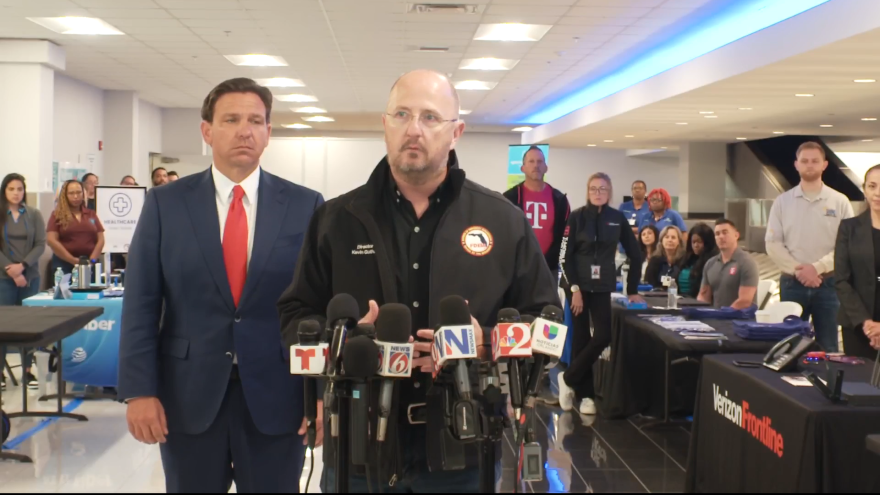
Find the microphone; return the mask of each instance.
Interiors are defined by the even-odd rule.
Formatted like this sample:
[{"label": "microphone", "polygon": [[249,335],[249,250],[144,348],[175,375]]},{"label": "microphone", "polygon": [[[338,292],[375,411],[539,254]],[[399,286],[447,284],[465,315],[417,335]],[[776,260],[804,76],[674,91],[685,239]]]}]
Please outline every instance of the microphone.
[{"label": "microphone", "polygon": [[[291,374],[312,375],[319,375],[323,373],[328,352],[328,344],[320,342],[322,330],[319,322],[314,320],[305,320],[300,322],[297,333],[300,345],[291,346]],[[314,451],[316,442],[317,398],[317,379],[306,376],[303,380],[304,392],[304,415],[307,421],[307,431],[308,447]]]},{"label": "microphone", "polygon": [[379,357],[378,348],[375,342],[365,335],[348,338],[343,353],[343,368],[344,376],[348,379],[355,380],[351,392],[350,439],[350,454],[352,464],[362,466],[368,465],[369,439],[369,406],[370,400],[369,387],[369,380],[374,376],[379,365]]},{"label": "microphone", "polygon": [[432,352],[436,352],[435,369],[435,377],[449,363],[454,366],[453,373],[456,392],[459,398],[468,401],[472,400],[472,393],[466,360],[477,358],[474,329],[466,301],[458,295],[444,297],[439,303],[440,325],[434,334],[434,345]]},{"label": "microphone", "polygon": [[504,360],[508,361],[508,371],[511,402],[516,420],[520,419],[523,406],[522,358],[532,357],[531,344],[531,331],[528,325],[522,322],[518,310],[511,308],[506,308],[499,311],[498,318],[498,323],[492,331],[493,361],[498,362]]},{"label": "microphone", "polygon": [[338,437],[339,432],[338,417],[338,405],[335,379],[340,373],[341,362],[349,331],[356,327],[359,316],[359,308],[356,300],[350,294],[338,294],[331,299],[327,309],[328,332],[332,333],[329,355],[325,372],[328,378],[324,394],[324,401],[330,411],[331,433],[332,437]]},{"label": "microphone", "polygon": [[379,367],[379,374],[386,379],[382,381],[379,405],[379,416],[377,432],[377,441],[381,442],[385,440],[388,419],[392,411],[393,396],[395,384],[392,378],[400,378],[411,377],[412,368],[413,344],[409,344],[412,322],[411,311],[406,305],[395,303],[389,303],[380,308],[376,323],[376,343],[379,349],[380,360]]},{"label": "microphone", "polygon": [[539,391],[546,364],[559,359],[563,353],[568,327],[562,324],[564,312],[558,307],[550,305],[544,307],[540,316],[532,325],[532,350],[534,357],[534,364],[531,371],[526,389],[527,407],[534,407]]}]

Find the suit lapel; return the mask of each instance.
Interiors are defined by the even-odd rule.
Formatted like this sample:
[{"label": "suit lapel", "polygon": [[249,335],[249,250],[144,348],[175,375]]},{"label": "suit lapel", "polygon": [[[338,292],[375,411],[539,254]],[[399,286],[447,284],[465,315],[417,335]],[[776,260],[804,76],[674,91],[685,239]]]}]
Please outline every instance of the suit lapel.
[{"label": "suit lapel", "polygon": [[[873,274],[875,268],[876,258],[876,248],[874,245],[873,227],[870,210],[862,215],[859,229],[860,234],[857,238],[857,244],[863,251],[866,264],[864,269],[869,271]],[[866,286],[870,294],[869,303],[872,307],[871,316],[874,310],[873,306],[875,298],[876,286],[876,279],[871,276],[871,283]],[[858,269],[855,265],[852,269]]]},{"label": "suit lapel", "polygon": [[202,173],[201,180],[193,184],[191,191],[186,196],[186,202],[190,218],[198,245],[206,261],[210,273],[226,304],[231,311],[235,310],[226,270],[222,248],[215,190],[212,177],[212,169]]},{"label": "suit lapel", "polygon": [[278,182],[265,172],[261,170],[254,240],[246,282],[240,306],[244,305],[257,290],[258,285],[286,216],[288,197],[280,190]]}]

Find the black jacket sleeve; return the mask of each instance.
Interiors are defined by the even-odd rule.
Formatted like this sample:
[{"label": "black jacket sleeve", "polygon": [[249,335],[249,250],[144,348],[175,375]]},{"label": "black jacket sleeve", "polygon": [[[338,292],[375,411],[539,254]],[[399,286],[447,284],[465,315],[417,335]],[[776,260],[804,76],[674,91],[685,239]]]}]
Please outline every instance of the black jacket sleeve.
[{"label": "black jacket sleeve", "polygon": [[559,259],[563,274],[565,286],[569,288],[573,285],[579,285],[577,272],[576,259],[576,247],[574,244],[577,238],[577,222],[582,210],[577,210],[570,215],[562,240]]},{"label": "black jacket sleeve", "polygon": [[[856,224],[851,221],[844,220],[840,226],[836,242],[835,253],[835,284],[842,310],[846,318],[853,326],[857,326],[869,320],[873,320],[873,316],[869,312],[855,287],[854,280],[853,264],[850,255],[850,245],[853,228],[857,228]],[[867,245],[864,249],[870,249]]]},{"label": "black jacket sleeve", "polygon": [[[634,295],[638,294],[638,288],[641,277],[642,255],[639,244],[630,228],[621,228],[620,242],[623,247],[626,254],[630,261],[630,267],[627,282],[627,295]],[[624,226],[628,226],[628,222],[623,214],[620,214],[620,225]]]},{"label": "black jacket sleeve", "polygon": [[322,205],[312,216],[294,274],[294,279],[277,303],[281,325],[282,338],[287,346],[298,344],[297,330],[300,322],[307,319],[317,320],[324,326],[326,319],[326,309],[332,296],[332,281],[331,258],[326,243],[324,229],[327,207]]},{"label": "black jacket sleeve", "polygon": [[[527,220],[523,217],[524,234],[517,245],[515,271],[513,281],[505,295],[504,307],[516,308],[521,314],[539,315],[545,306],[550,305],[561,307],[555,277],[548,268],[540,245]],[[491,342],[491,337],[486,342]]]},{"label": "black jacket sleeve", "polygon": [[650,258],[645,274],[645,282],[651,285],[656,289],[662,288],[662,284],[660,276],[660,270],[663,263],[663,259],[655,256]]}]

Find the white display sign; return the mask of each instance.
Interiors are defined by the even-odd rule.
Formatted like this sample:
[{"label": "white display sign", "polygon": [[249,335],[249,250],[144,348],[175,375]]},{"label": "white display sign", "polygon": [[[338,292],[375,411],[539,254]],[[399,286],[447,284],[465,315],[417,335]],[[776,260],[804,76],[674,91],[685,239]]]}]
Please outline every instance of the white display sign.
[{"label": "white display sign", "polygon": [[97,186],[96,191],[96,197],[97,215],[105,228],[105,253],[127,253],[132,240],[139,217],[143,208],[147,189],[144,187],[108,186]]}]

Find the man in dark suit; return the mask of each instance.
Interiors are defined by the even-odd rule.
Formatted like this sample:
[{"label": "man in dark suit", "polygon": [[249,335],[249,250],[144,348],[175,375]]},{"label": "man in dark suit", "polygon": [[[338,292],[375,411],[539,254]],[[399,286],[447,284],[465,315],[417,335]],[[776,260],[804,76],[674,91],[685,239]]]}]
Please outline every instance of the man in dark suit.
[{"label": "man in dark suit", "polygon": [[233,479],[239,492],[298,492],[304,449],[301,435],[304,430],[301,380],[289,374],[289,354],[282,342],[275,304],[292,279],[304,235],[314,210],[324,202],[321,195],[262,171],[258,163],[270,137],[271,92],[249,79],[233,79],[220,84],[207,96],[202,109],[202,136],[213,151],[213,165],[209,170],[149,191],[130,249],[120,344],[119,397],[128,404],[127,418],[131,434],[141,442],[160,445],[168,492],[226,492]]}]

